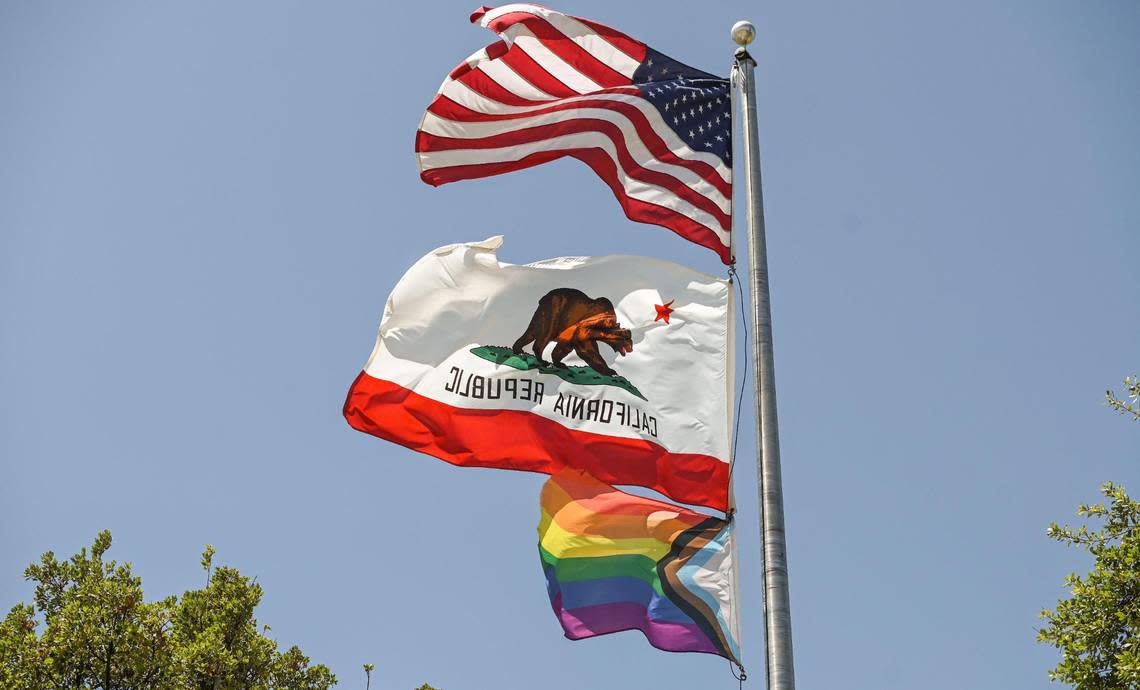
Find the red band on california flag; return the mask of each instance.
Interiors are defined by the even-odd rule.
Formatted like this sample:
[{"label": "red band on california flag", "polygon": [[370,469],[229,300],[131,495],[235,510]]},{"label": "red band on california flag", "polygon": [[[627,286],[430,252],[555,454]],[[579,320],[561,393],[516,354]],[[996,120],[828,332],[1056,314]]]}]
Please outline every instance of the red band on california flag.
[{"label": "red band on california flag", "polygon": [[347,422],[357,430],[388,440],[459,466],[511,469],[551,474],[567,467],[585,470],[601,481],[644,486],[679,500],[723,510],[727,508],[723,490],[728,481],[728,465],[709,455],[668,453],[662,446],[648,441],[578,431],[532,413],[514,410],[487,410],[452,407],[362,372],[350,389],[343,411]]}]

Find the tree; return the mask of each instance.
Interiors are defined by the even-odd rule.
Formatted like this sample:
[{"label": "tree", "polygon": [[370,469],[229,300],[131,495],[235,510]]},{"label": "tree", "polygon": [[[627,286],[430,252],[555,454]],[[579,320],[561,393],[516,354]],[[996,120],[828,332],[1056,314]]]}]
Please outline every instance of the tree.
[{"label": "tree", "polygon": [[280,652],[277,641],[265,636],[269,626],[260,627],[253,614],[263,595],[262,587],[229,566],[212,569],[213,547],[207,546],[201,562],[207,576],[205,588],[147,603],[144,599],[140,578],[134,575],[130,564],[103,559],[112,542],[110,532],[102,531],[89,549],[60,562],[50,550],[25,570],[25,578],[35,583],[34,605],[17,604],[0,624],[0,688],[15,690],[329,690],[337,681],[324,665],[313,665],[297,646]]},{"label": "tree", "polygon": [[1109,406],[1121,414],[1131,417],[1133,421],[1140,420],[1140,378],[1135,375],[1124,378],[1123,382],[1127,393],[1127,400],[1122,400],[1116,397],[1115,393],[1111,390],[1106,390],[1106,401]]},{"label": "tree", "polygon": [[1086,524],[1076,528],[1052,524],[1047,531],[1048,536],[1069,546],[1077,546],[1091,553],[1095,560],[1093,570],[1084,577],[1072,573],[1065,580],[1071,596],[1059,601],[1055,609],[1041,612],[1048,625],[1038,631],[1038,641],[1051,644],[1061,651],[1062,659],[1050,672],[1050,678],[1075,686],[1078,690],[1135,690],[1140,688],[1140,502],[1130,499],[1124,487],[1109,482],[1100,487],[1109,504],[1080,505],[1077,516],[1103,522],[1101,529],[1090,529]]}]

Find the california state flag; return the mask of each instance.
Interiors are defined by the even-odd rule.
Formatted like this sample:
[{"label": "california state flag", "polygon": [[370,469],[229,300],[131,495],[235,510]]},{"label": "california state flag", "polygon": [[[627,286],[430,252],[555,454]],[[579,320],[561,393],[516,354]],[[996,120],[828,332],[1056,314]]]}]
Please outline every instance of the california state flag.
[{"label": "california state flag", "polygon": [[352,427],[457,465],[553,473],[567,466],[580,469],[607,483],[647,486],[680,502],[727,509],[733,382],[733,302],[730,282],[671,263],[639,256],[565,257],[524,265],[503,264],[497,257],[501,236],[481,242],[445,246],[421,258],[400,280],[387,301],[373,353],[348,393],[343,413]]}]

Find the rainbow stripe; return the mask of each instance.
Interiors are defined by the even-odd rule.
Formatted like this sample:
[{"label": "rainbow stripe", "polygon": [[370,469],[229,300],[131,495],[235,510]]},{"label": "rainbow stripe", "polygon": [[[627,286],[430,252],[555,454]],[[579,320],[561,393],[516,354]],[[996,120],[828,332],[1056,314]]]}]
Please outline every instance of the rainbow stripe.
[{"label": "rainbow stripe", "polygon": [[737,662],[739,655],[730,523],[668,503],[626,494],[579,471],[565,471],[552,476],[543,486],[541,497],[542,516],[539,528],[539,548],[551,603],[567,637],[575,640],[627,630],[641,630],[652,645],[662,650],[713,653]]}]

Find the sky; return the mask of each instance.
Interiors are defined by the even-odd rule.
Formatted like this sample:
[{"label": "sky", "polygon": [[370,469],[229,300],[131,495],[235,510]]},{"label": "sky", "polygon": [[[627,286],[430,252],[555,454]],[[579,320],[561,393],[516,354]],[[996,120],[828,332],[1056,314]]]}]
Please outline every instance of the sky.
[{"label": "sky", "polygon": [[[345,688],[363,687],[362,663],[376,663],[373,688],[409,690],[426,681],[445,690],[736,687],[725,662],[713,656],[657,652],[636,632],[568,642],[550,611],[535,547],[540,475],[454,467],[349,429],[340,414],[345,392],[370,353],[386,294],[412,262],[437,246],[505,234],[501,259],[518,264],[561,255],[644,254],[724,275],[716,255],[656,227],[627,222],[606,186],[572,159],[509,175],[433,188],[419,181],[411,148],[418,119],[448,70],[494,37],[466,21],[473,4],[282,0],[76,3],[3,0],[0,12],[0,610],[32,597],[21,570],[47,549],[68,555],[110,528],[114,557],[132,562],[151,598],[202,585],[198,559],[204,544],[266,588],[258,616],[280,640],[331,666]],[[1038,611],[1057,601],[1065,574],[1089,569],[1089,557],[1047,540],[1048,523],[1066,520],[1109,479],[1139,492],[1140,428],[1104,407],[1103,391],[1138,369],[1140,277],[1140,6],[1134,0],[778,3],[573,0],[556,8],[611,25],[690,65],[727,76],[733,21],[755,21],[758,89],[797,682],[804,688],[1044,689],[1057,652],[1034,642]],[[745,687],[763,688],[763,637],[753,432],[743,429],[738,469]]]}]

